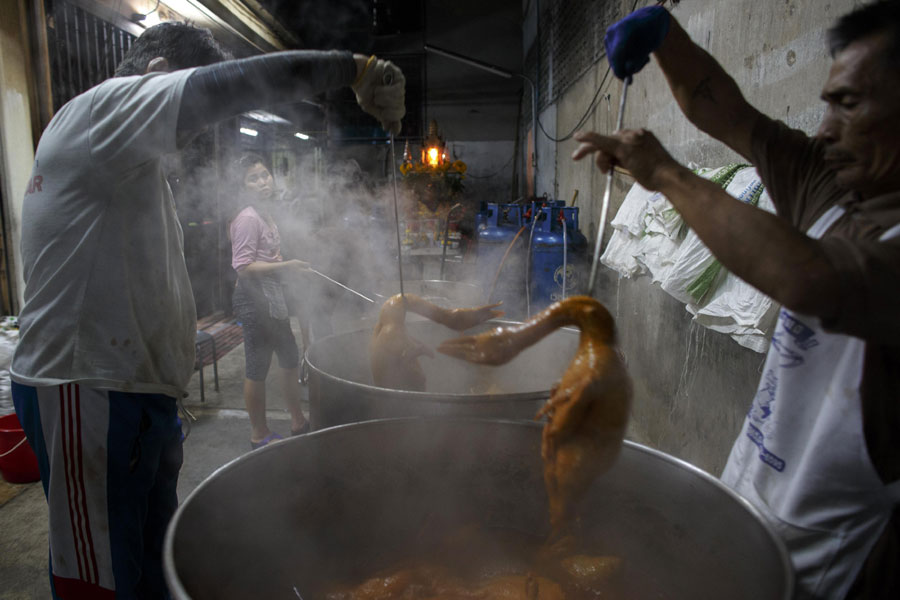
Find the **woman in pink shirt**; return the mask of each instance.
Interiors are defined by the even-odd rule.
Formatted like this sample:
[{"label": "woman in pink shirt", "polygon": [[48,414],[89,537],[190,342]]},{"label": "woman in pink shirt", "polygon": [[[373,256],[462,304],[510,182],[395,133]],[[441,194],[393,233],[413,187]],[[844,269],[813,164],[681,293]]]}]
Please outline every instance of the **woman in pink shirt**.
[{"label": "woman in pink shirt", "polygon": [[283,260],[279,232],[270,214],[270,207],[277,197],[272,176],[262,157],[255,154],[245,154],[237,162],[236,170],[241,184],[239,211],[230,224],[229,231],[232,244],[232,266],[238,275],[233,301],[234,312],[243,330],[245,358],[244,398],[251,424],[251,448],[256,449],[283,437],[270,430],[266,420],[266,380],[273,352],[278,355],[285,398],[292,420],[291,435],[308,432],[309,424],[301,411],[300,358],[299,350],[290,325],[283,285],[308,269],[308,263],[298,260]]}]

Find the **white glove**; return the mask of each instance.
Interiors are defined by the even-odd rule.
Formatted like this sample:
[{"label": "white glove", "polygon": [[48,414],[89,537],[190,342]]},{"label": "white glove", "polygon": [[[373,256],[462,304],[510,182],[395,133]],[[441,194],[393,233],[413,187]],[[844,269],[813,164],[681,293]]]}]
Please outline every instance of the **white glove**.
[{"label": "white glove", "polygon": [[369,62],[359,79],[351,86],[356,95],[358,103],[363,110],[374,117],[380,122],[383,129],[395,135],[400,132],[402,118],[405,114],[405,78],[399,68],[393,62],[376,59]]}]

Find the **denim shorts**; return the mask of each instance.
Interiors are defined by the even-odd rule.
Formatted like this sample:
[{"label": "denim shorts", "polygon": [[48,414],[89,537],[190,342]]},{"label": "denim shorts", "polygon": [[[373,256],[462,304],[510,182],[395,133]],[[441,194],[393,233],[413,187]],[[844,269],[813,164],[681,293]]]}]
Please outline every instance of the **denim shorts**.
[{"label": "denim shorts", "polygon": [[268,373],[273,352],[278,356],[279,366],[285,369],[298,367],[300,360],[299,350],[291,328],[289,319],[274,319],[268,313],[267,307],[245,288],[249,287],[239,280],[233,296],[233,307],[234,313],[243,330],[245,358],[245,378],[255,381],[264,381]]}]

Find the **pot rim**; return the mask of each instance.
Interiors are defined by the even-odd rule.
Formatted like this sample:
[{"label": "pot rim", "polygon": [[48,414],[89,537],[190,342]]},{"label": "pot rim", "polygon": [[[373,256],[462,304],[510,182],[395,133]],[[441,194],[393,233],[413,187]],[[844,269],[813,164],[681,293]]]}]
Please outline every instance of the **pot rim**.
[{"label": "pot rim", "polygon": [[[482,286],[473,283],[457,281],[437,279],[416,279],[410,280],[404,279],[404,285],[411,284],[419,284],[423,283],[444,285],[445,284],[449,284],[454,287],[465,287],[483,291]],[[395,284],[399,286],[399,280],[392,280],[387,282],[388,285],[393,285]]]},{"label": "pot rim", "polygon": [[[179,504],[168,525],[163,545],[163,562],[165,579],[176,600],[190,599],[178,576],[174,558],[174,543],[175,531],[187,507],[195,497],[212,484],[212,480],[237,467],[238,463],[259,459],[268,452],[277,451],[286,444],[301,443],[308,437],[334,435],[343,431],[359,428],[363,429],[375,427],[393,427],[403,423],[442,423],[453,422],[465,424],[491,423],[514,427],[543,428],[543,423],[502,419],[455,417],[426,417],[418,416],[370,420],[344,424],[318,430],[249,452],[230,461],[217,469],[205,479]],[[671,464],[704,481],[733,500],[751,514],[755,522],[761,526],[775,546],[785,579],[782,600],[790,600],[793,596],[795,577],[793,567],[785,543],[772,525],[758,509],[745,498],[710,473],[686,461],[651,447],[625,439],[622,447],[650,456],[655,460]]]},{"label": "pot rim", "polygon": [[[304,352],[304,359],[310,371],[327,380],[341,385],[355,387],[370,393],[389,396],[393,399],[401,398],[409,401],[422,402],[453,403],[465,404],[483,403],[531,402],[548,399],[550,395],[550,389],[527,392],[497,394],[475,393],[414,391],[383,387],[342,378],[324,371],[310,360],[310,352],[318,342],[314,342]],[[484,323],[502,326],[519,325],[523,322],[500,319],[492,319]],[[323,342],[331,338],[349,335],[366,329],[359,329],[321,338]],[[558,330],[580,335],[577,329],[569,327],[563,327]],[[563,377],[561,371],[558,377]]]},{"label": "pot rim", "polygon": [[[473,283],[439,279],[415,279],[411,280],[403,279],[404,286],[412,286],[426,284],[436,284],[440,286],[461,288],[465,288],[485,294],[482,286]],[[399,290],[400,280],[389,280],[375,286],[374,295],[381,299],[386,299],[396,294],[397,292],[387,295],[388,289],[377,289],[383,287]]]}]

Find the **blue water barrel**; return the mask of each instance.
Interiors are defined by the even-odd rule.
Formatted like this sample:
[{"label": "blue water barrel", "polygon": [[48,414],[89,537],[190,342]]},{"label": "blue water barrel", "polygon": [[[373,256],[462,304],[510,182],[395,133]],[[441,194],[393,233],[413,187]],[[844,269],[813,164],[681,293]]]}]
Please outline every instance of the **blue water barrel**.
[{"label": "blue water barrel", "polygon": [[[578,218],[580,209],[561,205],[548,205],[537,208],[538,221],[535,226],[531,247],[530,289],[532,314],[565,297],[586,293],[588,269],[587,253],[588,245],[586,237],[580,232]],[[566,248],[566,269],[563,275],[563,248]]]},{"label": "blue water barrel", "polygon": [[[490,293],[499,266],[506,251],[524,224],[523,219],[524,207],[518,204],[501,204],[489,203],[486,215],[478,229],[478,246],[477,255],[479,278],[486,295]],[[507,256],[491,297],[491,301],[502,301],[508,318],[519,318],[524,314],[525,282],[525,263],[527,239],[527,232],[523,232],[518,238]]]}]

